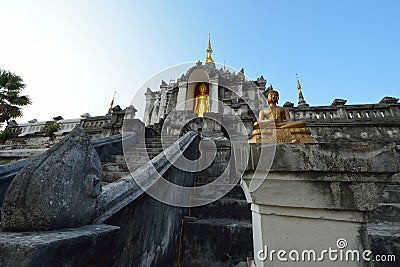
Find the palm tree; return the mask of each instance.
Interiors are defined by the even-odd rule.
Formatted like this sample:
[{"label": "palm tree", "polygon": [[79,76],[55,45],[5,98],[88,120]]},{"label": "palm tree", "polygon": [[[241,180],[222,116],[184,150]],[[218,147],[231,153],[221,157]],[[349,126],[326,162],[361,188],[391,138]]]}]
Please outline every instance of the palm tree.
[{"label": "palm tree", "polygon": [[20,94],[25,86],[20,76],[14,74],[9,71],[5,71],[0,69],[0,123],[7,121],[7,122],[11,119],[16,118],[22,116],[22,106],[25,106],[31,104],[31,99],[27,96],[21,96]]}]

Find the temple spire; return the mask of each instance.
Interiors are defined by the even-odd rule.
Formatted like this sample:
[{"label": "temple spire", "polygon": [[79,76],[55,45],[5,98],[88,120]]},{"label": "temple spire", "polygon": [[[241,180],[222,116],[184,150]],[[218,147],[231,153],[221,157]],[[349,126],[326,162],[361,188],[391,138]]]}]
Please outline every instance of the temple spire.
[{"label": "temple spire", "polygon": [[213,50],[212,50],[211,46],[210,35],[209,33],[208,46],[208,47],[206,51],[207,53],[206,63],[214,63],[214,60],[213,60],[211,55]]},{"label": "temple spire", "polygon": [[116,91],[115,91],[111,102],[109,107],[107,115],[111,115],[112,114],[112,110],[114,102]]},{"label": "temple spire", "polygon": [[300,107],[305,106],[309,106],[306,102],[303,96],[301,88],[301,85],[299,81],[298,74],[296,73],[297,82],[298,94],[298,100],[299,98],[298,105]]}]

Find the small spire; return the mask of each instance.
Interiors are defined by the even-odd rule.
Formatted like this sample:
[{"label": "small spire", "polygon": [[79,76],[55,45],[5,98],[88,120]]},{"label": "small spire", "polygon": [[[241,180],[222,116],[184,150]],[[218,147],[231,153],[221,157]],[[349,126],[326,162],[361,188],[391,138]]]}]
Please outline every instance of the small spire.
[{"label": "small spire", "polygon": [[299,98],[298,105],[300,107],[309,106],[306,102],[303,96],[301,88],[301,85],[299,81],[298,74],[296,73],[297,82],[298,94],[298,100]]},{"label": "small spire", "polygon": [[300,95],[301,91],[301,85],[299,81],[298,74],[296,72],[297,83],[297,87]]},{"label": "small spire", "polygon": [[206,49],[207,55],[206,62],[209,63],[214,63],[214,60],[213,60],[211,55],[213,51],[211,47],[210,34],[209,35],[208,46],[207,51]]},{"label": "small spire", "polygon": [[114,102],[116,91],[115,91],[113,95],[112,101],[111,101],[107,115],[111,115],[112,114],[112,110]]}]

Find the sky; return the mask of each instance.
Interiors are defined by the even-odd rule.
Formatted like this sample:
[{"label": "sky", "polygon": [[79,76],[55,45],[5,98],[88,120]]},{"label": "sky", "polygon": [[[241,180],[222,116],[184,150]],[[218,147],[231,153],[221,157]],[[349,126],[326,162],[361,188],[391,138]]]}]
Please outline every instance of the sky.
[{"label": "sky", "polygon": [[115,103],[123,108],[131,104],[132,99],[139,97],[142,101],[136,104],[141,112],[145,103],[139,91],[148,80],[169,67],[185,63],[205,60],[208,37],[210,33],[214,61],[238,69],[244,68],[247,78],[255,80],[262,74],[280,93],[281,105],[288,100],[297,104],[296,72],[298,73],[305,99],[311,105],[330,105],[335,98],[347,99],[347,104],[377,103],[385,96],[399,97],[400,71],[400,1],[394,0],[377,1],[365,0],[321,0],[207,1],[156,1],[152,0],[140,1],[71,0],[45,1],[0,0],[0,68],[18,74],[27,83],[23,94],[30,95],[33,104],[23,109],[24,116],[16,120],[20,123],[33,119],[41,121],[49,120],[58,115],[68,118],[79,118],[82,113],[89,113],[93,116],[105,114],[116,90]]}]

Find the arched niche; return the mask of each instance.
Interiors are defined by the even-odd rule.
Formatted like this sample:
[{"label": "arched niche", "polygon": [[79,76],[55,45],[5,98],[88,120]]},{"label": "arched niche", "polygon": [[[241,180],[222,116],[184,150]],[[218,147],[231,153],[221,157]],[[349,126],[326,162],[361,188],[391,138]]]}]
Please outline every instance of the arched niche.
[{"label": "arched niche", "polygon": [[196,94],[198,94],[198,87],[199,87],[201,83],[205,83],[207,86],[207,93],[209,94],[210,87],[209,86],[209,76],[207,72],[203,69],[202,68],[198,68],[194,70],[193,70],[190,75],[188,79],[188,87],[186,97],[187,102],[186,103],[186,110],[193,110],[195,101]]}]

